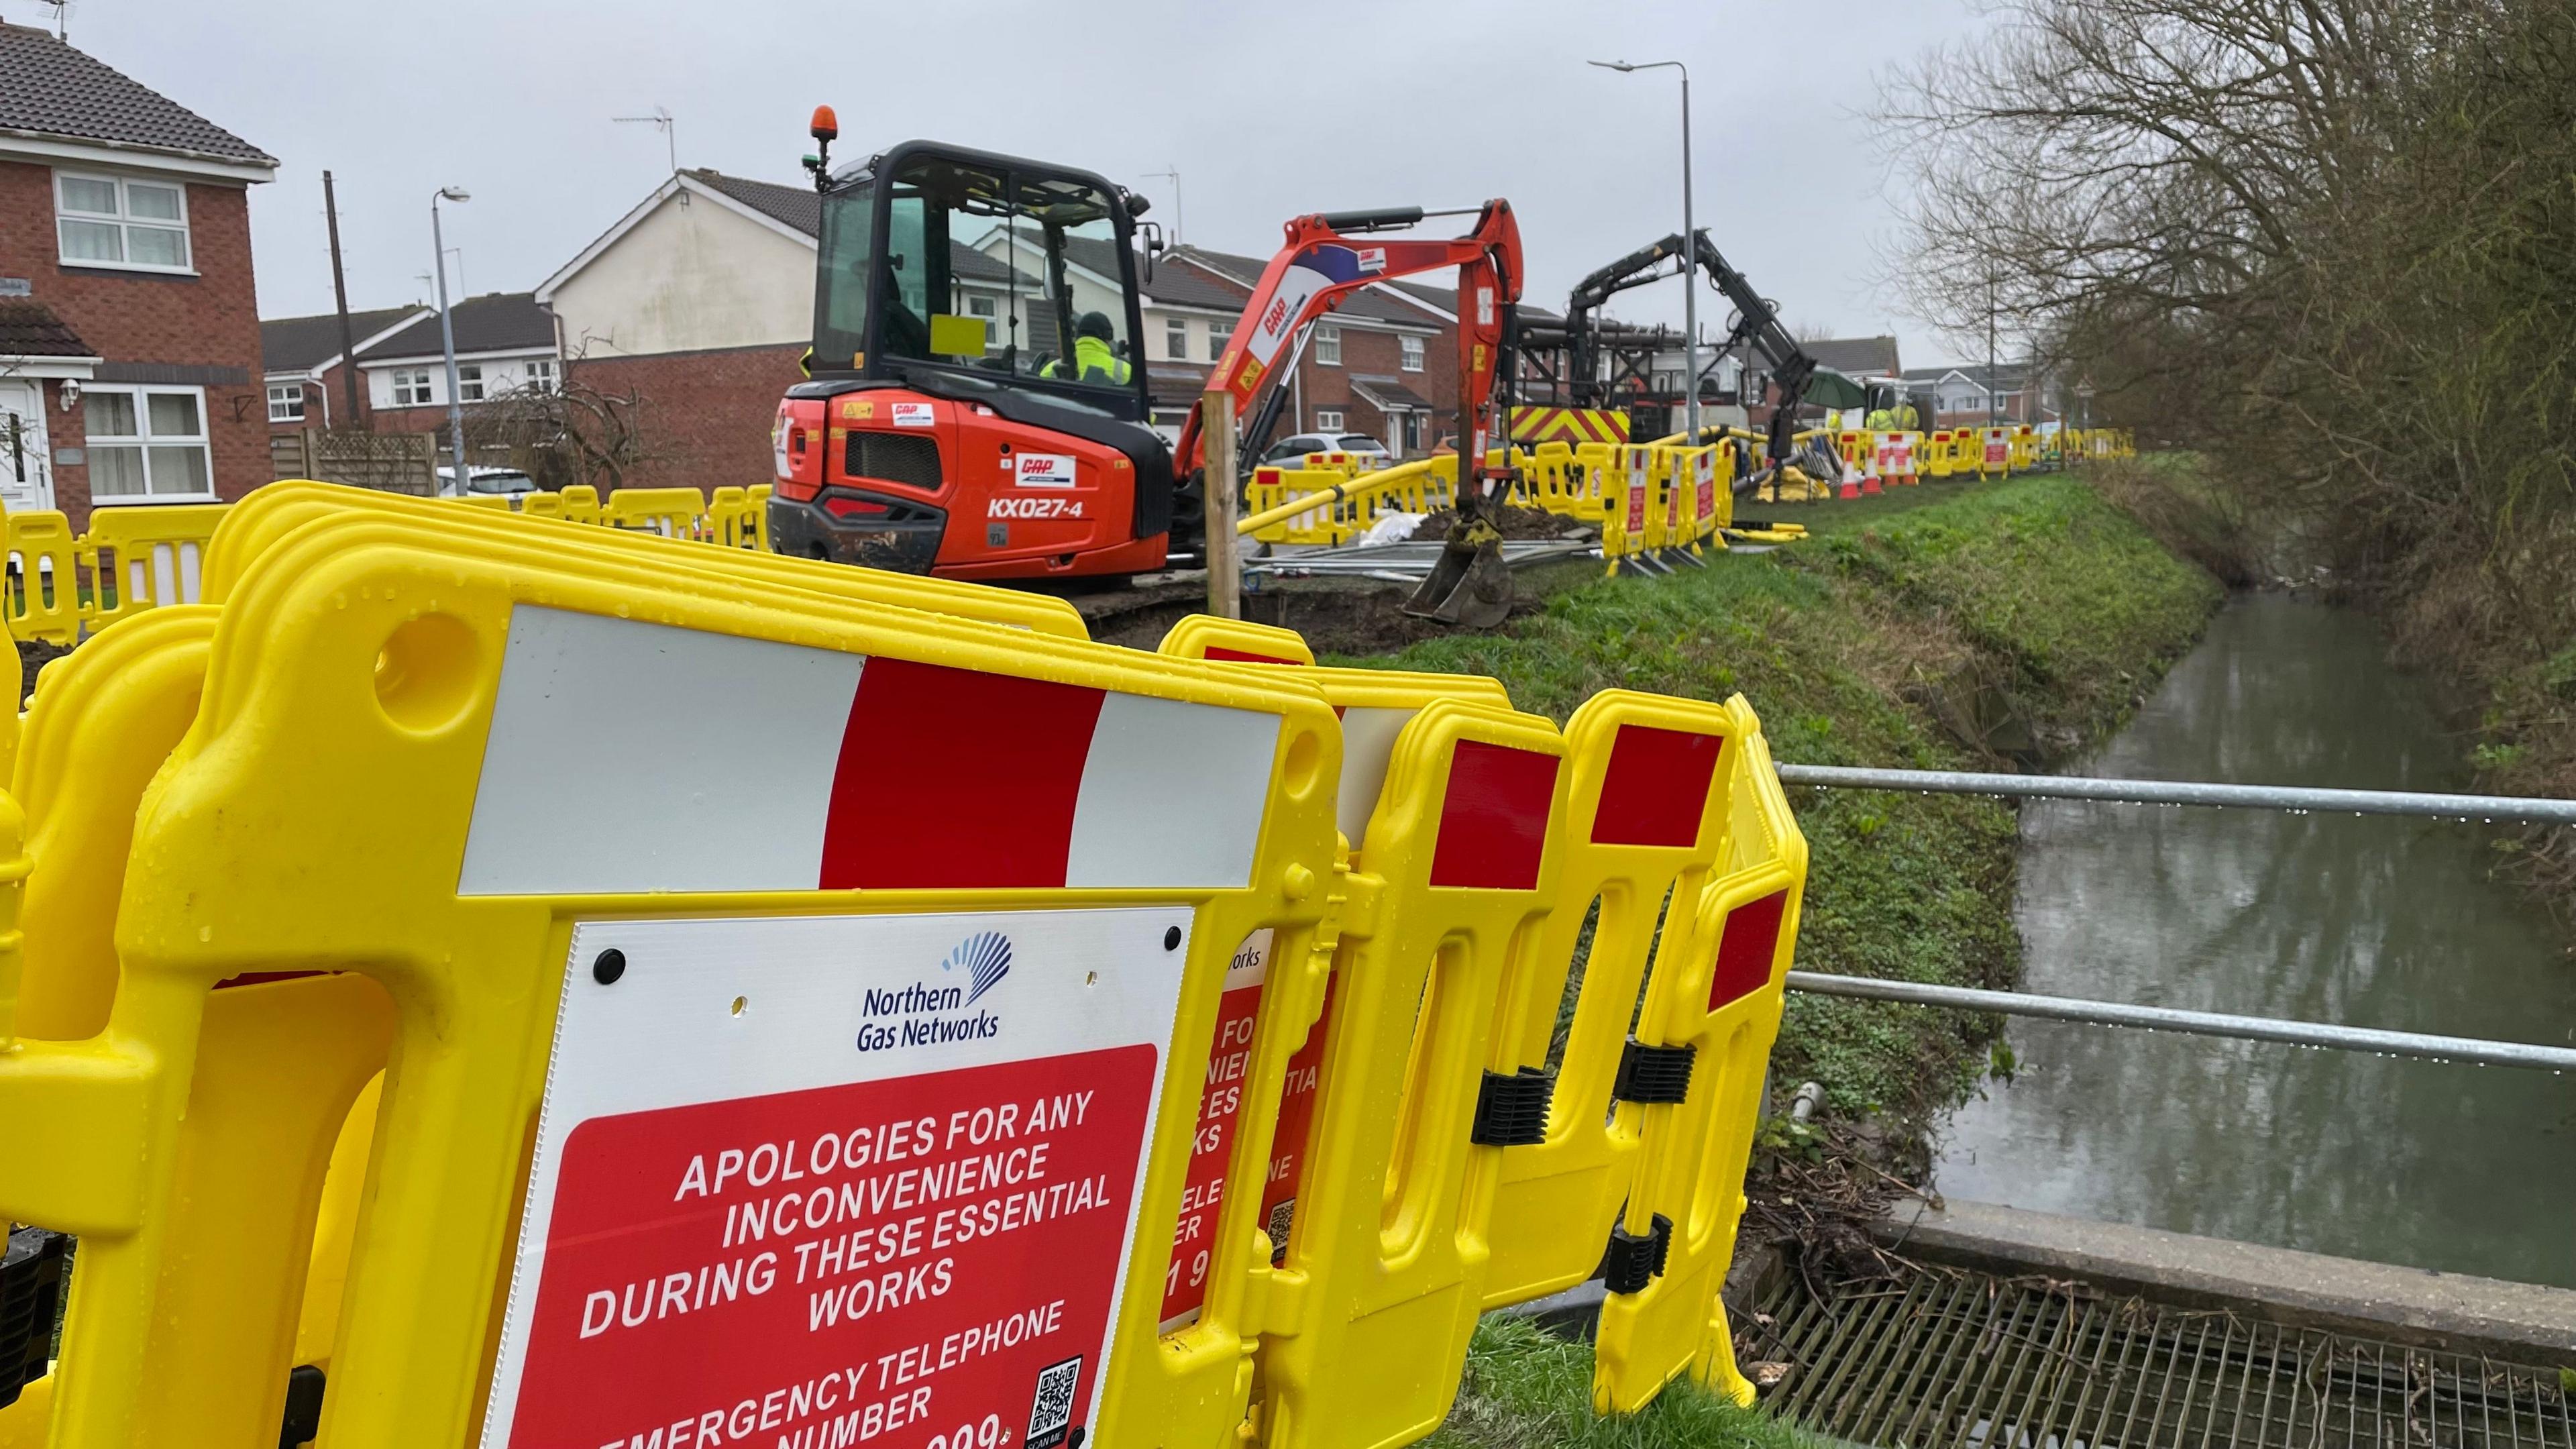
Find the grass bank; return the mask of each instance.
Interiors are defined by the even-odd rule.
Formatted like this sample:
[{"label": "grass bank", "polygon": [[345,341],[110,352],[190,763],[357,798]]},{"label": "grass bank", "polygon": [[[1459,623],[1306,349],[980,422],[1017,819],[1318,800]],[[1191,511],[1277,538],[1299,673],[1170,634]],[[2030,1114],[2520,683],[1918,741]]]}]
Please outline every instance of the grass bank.
[{"label": "grass bank", "polygon": [[[2127,717],[2221,601],[2221,585],[2080,481],[2045,475],[1988,484],[1927,486],[1868,500],[1777,510],[1810,526],[1809,541],[1764,554],[1731,553],[1669,578],[1601,580],[1559,593],[1504,635],[1436,637],[1358,664],[1495,675],[1521,707],[1562,720],[1595,691],[1618,686],[1714,700],[1743,692],[1760,714],[1777,759],[1787,762],[1953,768],[2044,762],[2104,735]],[[1964,985],[2007,986],[2019,977],[2018,941],[2010,914],[2017,834],[2011,809],[1988,799],[1809,790],[1791,792],[1812,852],[1798,960],[1812,970]],[[1479,1329],[1457,1407],[1435,1444],[1447,1449],[1530,1449],[1558,1444],[1778,1449],[1817,1441],[1683,1384],[1633,1419],[1601,1421],[1589,1415],[1590,1346],[1551,1339],[1529,1325],[1492,1319]],[[1974,1087],[1995,1037],[1992,1021],[1891,1005],[1792,996],[1774,1058],[1775,1093],[1812,1078],[1826,1085],[1829,1116],[1855,1123],[1902,1168],[1918,1168],[1930,1121]]]},{"label": "grass bank", "polygon": [[1553,1338],[1527,1321],[1490,1316],[1477,1326],[1458,1405],[1445,1427],[1423,1443],[1425,1449],[1685,1449],[1822,1449],[1824,1443],[1756,1410],[1740,1407],[1685,1380],[1666,1391],[1641,1414],[1622,1419],[1596,1418],[1591,1412],[1592,1354],[1589,1344]]}]

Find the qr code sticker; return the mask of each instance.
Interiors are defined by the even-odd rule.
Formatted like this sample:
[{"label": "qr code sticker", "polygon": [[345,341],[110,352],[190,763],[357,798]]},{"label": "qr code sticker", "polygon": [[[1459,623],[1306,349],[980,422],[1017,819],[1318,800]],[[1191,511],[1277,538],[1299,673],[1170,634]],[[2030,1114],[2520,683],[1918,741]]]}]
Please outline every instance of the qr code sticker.
[{"label": "qr code sticker", "polygon": [[1054,1449],[1067,1441],[1076,1391],[1084,1358],[1079,1355],[1041,1369],[1037,1378],[1024,1449]]},{"label": "qr code sticker", "polygon": [[1272,1261],[1275,1266],[1284,1262],[1290,1230],[1293,1224],[1296,1199],[1292,1197],[1282,1201],[1271,1210],[1265,1227],[1272,1246]]}]

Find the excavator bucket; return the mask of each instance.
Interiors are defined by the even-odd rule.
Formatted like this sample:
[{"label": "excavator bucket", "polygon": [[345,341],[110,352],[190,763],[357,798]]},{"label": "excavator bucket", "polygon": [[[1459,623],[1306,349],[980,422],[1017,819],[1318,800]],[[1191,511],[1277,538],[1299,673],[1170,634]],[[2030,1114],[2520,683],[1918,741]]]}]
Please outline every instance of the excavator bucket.
[{"label": "excavator bucket", "polygon": [[1468,628],[1485,629],[1496,627],[1508,617],[1515,595],[1514,580],[1500,550],[1501,534],[1479,509],[1464,509],[1451,528],[1440,561],[1403,607],[1404,614]]}]

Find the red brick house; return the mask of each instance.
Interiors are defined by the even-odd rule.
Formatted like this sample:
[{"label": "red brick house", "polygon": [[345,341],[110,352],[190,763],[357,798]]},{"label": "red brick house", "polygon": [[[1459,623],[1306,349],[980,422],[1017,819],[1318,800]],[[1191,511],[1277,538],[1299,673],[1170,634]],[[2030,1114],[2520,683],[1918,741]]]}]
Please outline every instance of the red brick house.
[{"label": "red brick house", "polygon": [[276,158],[42,30],[0,23],[0,501],[12,508],[60,508],[81,528],[94,505],[230,500],[267,481],[269,449],[246,188],[274,178]]}]

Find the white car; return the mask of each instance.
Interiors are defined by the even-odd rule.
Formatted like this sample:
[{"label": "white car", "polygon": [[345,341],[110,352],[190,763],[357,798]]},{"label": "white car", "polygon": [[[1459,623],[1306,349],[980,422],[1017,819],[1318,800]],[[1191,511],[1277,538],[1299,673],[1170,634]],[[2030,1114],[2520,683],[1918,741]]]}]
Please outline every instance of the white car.
[{"label": "white car", "polygon": [[[476,466],[468,469],[467,492],[472,495],[516,496],[540,490],[534,480],[523,471],[509,468]],[[442,467],[437,470],[441,496],[455,496],[453,467]]]},{"label": "white car", "polygon": [[1262,464],[1267,465],[1295,462],[1310,453],[1338,452],[1370,455],[1367,460],[1372,468],[1388,466],[1396,460],[1381,440],[1366,435],[1351,433],[1310,433],[1292,436],[1272,446],[1262,457]]}]

